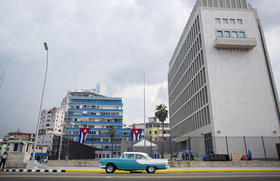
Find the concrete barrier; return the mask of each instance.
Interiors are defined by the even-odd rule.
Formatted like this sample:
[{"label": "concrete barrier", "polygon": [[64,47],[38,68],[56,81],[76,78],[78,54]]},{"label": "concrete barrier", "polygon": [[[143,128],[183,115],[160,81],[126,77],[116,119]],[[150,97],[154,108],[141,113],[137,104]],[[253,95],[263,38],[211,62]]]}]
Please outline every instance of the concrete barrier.
[{"label": "concrete barrier", "polygon": [[[251,161],[173,161],[168,163],[172,167],[183,167],[181,168],[190,167],[196,168],[201,167],[251,167],[280,167],[280,161],[258,161],[255,160]],[[45,166],[50,167],[99,167],[100,163],[99,164],[99,160],[49,160],[47,165]]]},{"label": "concrete barrier", "polygon": [[200,167],[280,167],[280,161],[174,161],[171,164],[171,162],[168,164],[172,167],[195,167],[193,168]]},{"label": "concrete barrier", "polygon": [[99,167],[100,163],[99,164],[99,160],[49,160],[47,164],[48,167]]}]

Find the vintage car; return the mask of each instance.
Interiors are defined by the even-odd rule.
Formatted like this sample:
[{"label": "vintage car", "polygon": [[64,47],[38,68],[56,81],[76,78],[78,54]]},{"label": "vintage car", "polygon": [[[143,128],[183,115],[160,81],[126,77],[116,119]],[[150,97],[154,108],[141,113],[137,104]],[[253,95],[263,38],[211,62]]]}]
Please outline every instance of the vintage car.
[{"label": "vintage car", "polygon": [[116,169],[121,170],[133,171],[134,170],[146,170],[148,174],[149,173],[153,173],[158,169],[164,169],[169,168],[167,159],[152,159],[148,154],[140,152],[124,152],[121,156],[120,158],[104,158],[100,159],[100,167],[105,169],[107,173],[113,173]]}]

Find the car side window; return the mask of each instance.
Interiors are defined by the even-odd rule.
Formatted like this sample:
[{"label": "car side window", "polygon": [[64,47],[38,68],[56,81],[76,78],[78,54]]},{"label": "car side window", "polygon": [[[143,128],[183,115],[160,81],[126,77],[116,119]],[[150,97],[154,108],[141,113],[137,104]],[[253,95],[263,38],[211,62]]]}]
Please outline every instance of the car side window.
[{"label": "car side window", "polygon": [[136,159],[147,159],[142,155],[136,154]]},{"label": "car side window", "polygon": [[134,159],[134,154],[128,154],[125,156],[129,159]]}]

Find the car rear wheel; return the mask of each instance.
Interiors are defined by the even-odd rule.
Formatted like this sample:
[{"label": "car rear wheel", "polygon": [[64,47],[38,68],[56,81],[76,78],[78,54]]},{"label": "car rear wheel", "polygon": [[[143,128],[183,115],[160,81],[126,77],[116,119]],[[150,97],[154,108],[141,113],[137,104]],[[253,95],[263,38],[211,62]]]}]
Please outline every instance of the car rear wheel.
[{"label": "car rear wheel", "polygon": [[152,166],[148,166],[150,167],[147,167],[146,171],[148,172],[146,173],[155,173],[156,169],[156,168]]},{"label": "car rear wheel", "polygon": [[108,164],[107,166],[106,164],[106,169],[105,169],[107,173],[115,173],[113,172],[117,169],[116,168],[113,164]]}]

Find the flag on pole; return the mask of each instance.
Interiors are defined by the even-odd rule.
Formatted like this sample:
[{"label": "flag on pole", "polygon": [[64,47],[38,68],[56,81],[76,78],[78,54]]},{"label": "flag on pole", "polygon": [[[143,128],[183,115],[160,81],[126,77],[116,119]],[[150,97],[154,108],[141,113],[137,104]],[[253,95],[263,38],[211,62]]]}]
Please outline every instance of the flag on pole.
[{"label": "flag on pole", "polygon": [[87,136],[90,129],[91,128],[80,128],[79,143],[84,143],[85,140]]},{"label": "flag on pole", "polygon": [[141,137],[142,131],[144,129],[132,129],[132,140],[135,141],[139,141]]}]

